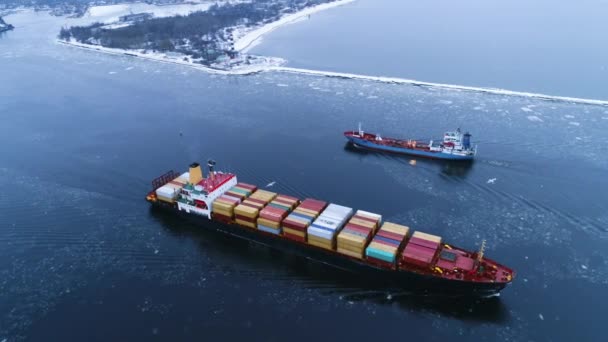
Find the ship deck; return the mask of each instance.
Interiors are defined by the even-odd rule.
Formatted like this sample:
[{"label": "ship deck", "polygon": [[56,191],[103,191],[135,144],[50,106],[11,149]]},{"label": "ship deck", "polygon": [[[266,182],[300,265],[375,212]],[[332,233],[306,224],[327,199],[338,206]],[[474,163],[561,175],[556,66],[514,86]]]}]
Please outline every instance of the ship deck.
[{"label": "ship deck", "polygon": [[377,135],[369,133],[364,133],[363,135],[359,135],[359,132],[355,131],[348,131],[343,134],[347,137],[355,138],[364,140],[377,145],[387,146],[427,152],[438,152],[431,150],[429,144],[413,140],[407,140],[397,139],[393,138],[381,137],[381,140],[377,140]]}]

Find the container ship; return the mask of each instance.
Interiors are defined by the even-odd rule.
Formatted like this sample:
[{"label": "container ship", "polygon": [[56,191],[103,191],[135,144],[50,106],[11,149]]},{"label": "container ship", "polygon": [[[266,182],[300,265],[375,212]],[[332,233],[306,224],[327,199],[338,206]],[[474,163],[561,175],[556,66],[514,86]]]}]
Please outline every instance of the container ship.
[{"label": "container ship", "polygon": [[445,243],[440,236],[412,230],[406,225],[386,221],[378,214],[312,198],[301,199],[261,189],[254,185],[239,182],[235,174],[214,170],[215,162],[209,160],[206,178],[200,163],[192,163],[188,171],[180,174],[171,170],[152,181],[153,188],[147,195],[146,200],[156,207],[162,208],[202,223],[201,229],[219,232],[312,260],[354,274],[379,285],[411,291],[461,296],[493,296],[513,281],[515,274],[513,270],[485,257],[483,242],[479,251],[471,252]]},{"label": "container ship", "polygon": [[430,158],[449,160],[461,160],[468,161],[473,160],[478,148],[471,147],[470,140],[471,134],[467,133],[461,133],[460,129],[445,133],[442,142],[435,142],[432,140],[428,143],[417,141],[382,137],[378,134],[373,134],[364,132],[359,124],[358,130],[348,131],[344,132],[344,135],[350,143],[358,147],[388,152],[404,154]]}]

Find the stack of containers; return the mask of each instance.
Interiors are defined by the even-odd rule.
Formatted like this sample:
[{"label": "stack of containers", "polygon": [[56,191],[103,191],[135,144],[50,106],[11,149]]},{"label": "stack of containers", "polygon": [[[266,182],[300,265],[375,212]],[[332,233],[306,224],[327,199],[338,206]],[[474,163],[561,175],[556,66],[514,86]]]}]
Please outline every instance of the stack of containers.
[{"label": "stack of containers", "polygon": [[403,242],[406,238],[409,231],[409,227],[389,222],[385,222],[375,236],[367,248],[365,253],[368,260],[374,263],[388,267],[393,268],[395,264],[397,254]]},{"label": "stack of containers", "polygon": [[238,184],[234,186],[225,193],[225,195],[228,195],[232,197],[239,198],[241,201],[248,197],[254,192],[258,189],[257,188],[256,186],[244,183],[238,183]]},{"label": "stack of containers", "polygon": [[441,243],[441,237],[416,231],[411,237],[402,254],[402,260],[407,263],[421,267],[430,267],[434,257]]},{"label": "stack of containers", "polygon": [[271,233],[279,235],[281,232],[281,223],[285,218],[293,209],[298,204],[298,199],[296,198],[285,195],[277,195],[265,208],[261,210],[257,222],[258,229]]},{"label": "stack of containers", "polygon": [[344,228],[339,234],[337,238],[337,251],[342,254],[348,255],[357,258],[362,259],[366,247],[377,228],[381,220],[381,215],[370,213],[364,211],[358,210],[352,218],[348,222]]},{"label": "stack of containers", "polygon": [[188,183],[189,179],[189,174],[190,173],[186,172],[164,185],[158,188],[156,191],[157,198],[166,202],[174,202],[178,195],[181,189]]},{"label": "stack of containers", "polygon": [[279,194],[274,200],[269,203],[269,206],[271,206],[284,209],[288,211],[292,211],[298,203],[299,202],[297,198],[285,195]]},{"label": "stack of containers", "polygon": [[328,203],[321,201],[307,198],[282,221],[283,232],[283,236],[290,239],[302,242],[306,242],[306,235],[307,229],[312,222],[325,207]]},{"label": "stack of containers", "polygon": [[321,214],[307,229],[308,241],[309,244],[331,250],[335,249],[336,236],[339,232],[344,224],[353,214],[353,209],[331,203]]},{"label": "stack of containers", "polygon": [[224,194],[214,201],[212,207],[212,212],[215,218],[226,220],[232,220],[234,217],[234,208],[242,201],[238,198],[234,197]]},{"label": "stack of containers", "polygon": [[240,204],[234,209],[235,215],[235,221],[238,223],[251,228],[256,228],[256,223],[259,213],[270,201],[276,197],[276,193],[269,192],[264,190],[258,190],[254,192]]},{"label": "stack of containers", "polygon": [[257,220],[257,229],[270,233],[278,235],[281,233],[281,221],[287,216],[288,212],[287,210],[282,208],[278,208],[274,206],[268,205],[260,211],[259,217]]}]

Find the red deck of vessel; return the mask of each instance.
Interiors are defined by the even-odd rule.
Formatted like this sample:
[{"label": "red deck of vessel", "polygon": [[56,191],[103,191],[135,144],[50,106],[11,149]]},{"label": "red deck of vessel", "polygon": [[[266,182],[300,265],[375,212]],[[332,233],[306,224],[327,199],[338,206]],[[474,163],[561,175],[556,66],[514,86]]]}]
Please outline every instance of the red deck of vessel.
[{"label": "red deck of vessel", "polygon": [[197,185],[202,186],[204,190],[208,193],[212,192],[236,176],[234,174],[226,173],[215,173],[213,178],[209,176],[200,181]]}]

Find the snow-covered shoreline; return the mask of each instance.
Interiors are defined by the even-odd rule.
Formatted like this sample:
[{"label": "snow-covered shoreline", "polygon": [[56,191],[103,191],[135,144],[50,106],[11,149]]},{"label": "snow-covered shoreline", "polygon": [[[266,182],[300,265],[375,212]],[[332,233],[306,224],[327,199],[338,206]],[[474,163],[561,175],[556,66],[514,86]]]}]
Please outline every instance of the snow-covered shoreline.
[{"label": "snow-covered shoreline", "polygon": [[297,22],[310,15],[332,8],[354,2],[355,0],[340,0],[322,4],[312,7],[306,8],[300,11],[285,16],[278,20],[259,27],[251,31],[245,33],[242,37],[238,38],[234,45],[235,50],[244,53],[246,52],[259,43],[262,37],[280,27]]},{"label": "snow-covered shoreline", "polygon": [[119,49],[103,47],[98,45],[85,44],[74,41],[66,41],[58,39],[57,43],[82,49],[100,52],[108,54],[135,57],[160,62],[185,66],[189,67],[210,73],[229,75],[247,75],[269,70],[282,64],[286,61],[279,58],[266,57],[264,64],[250,65],[245,65],[227,70],[213,68],[200,64],[185,60],[181,57],[172,57],[162,53],[146,53],[139,51]]},{"label": "snow-covered shoreline", "polygon": [[[338,72],[294,68],[283,66],[286,61],[280,58],[256,56],[257,63],[250,65],[241,65],[227,69],[213,68],[186,60],[178,56],[170,56],[166,54],[108,48],[96,45],[79,43],[74,41],[69,42],[58,40],[59,44],[116,55],[131,56],[165,63],[176,64],[215,74],[232,75],[248,75],[263,72],[282,72],[321,77],[330,77],[386,83],[418,86],[431,88],[482,93],[497,95],[502,95],[578,104],[608,106],[608,100],[600,100],[549,95],[545,94],[517,91],[502,89],[435,83],[402,78],[375,76]],[[334,2],[314,6],[292,14],[287,15],[276,21],[260,26],[249,31],[240,31],[234,46],[239,52],[244,53],[260,41],[262,36],[282,26],[296,22],[309,15],[331,8],[347,4],[357,0],[339,0]]]}]

